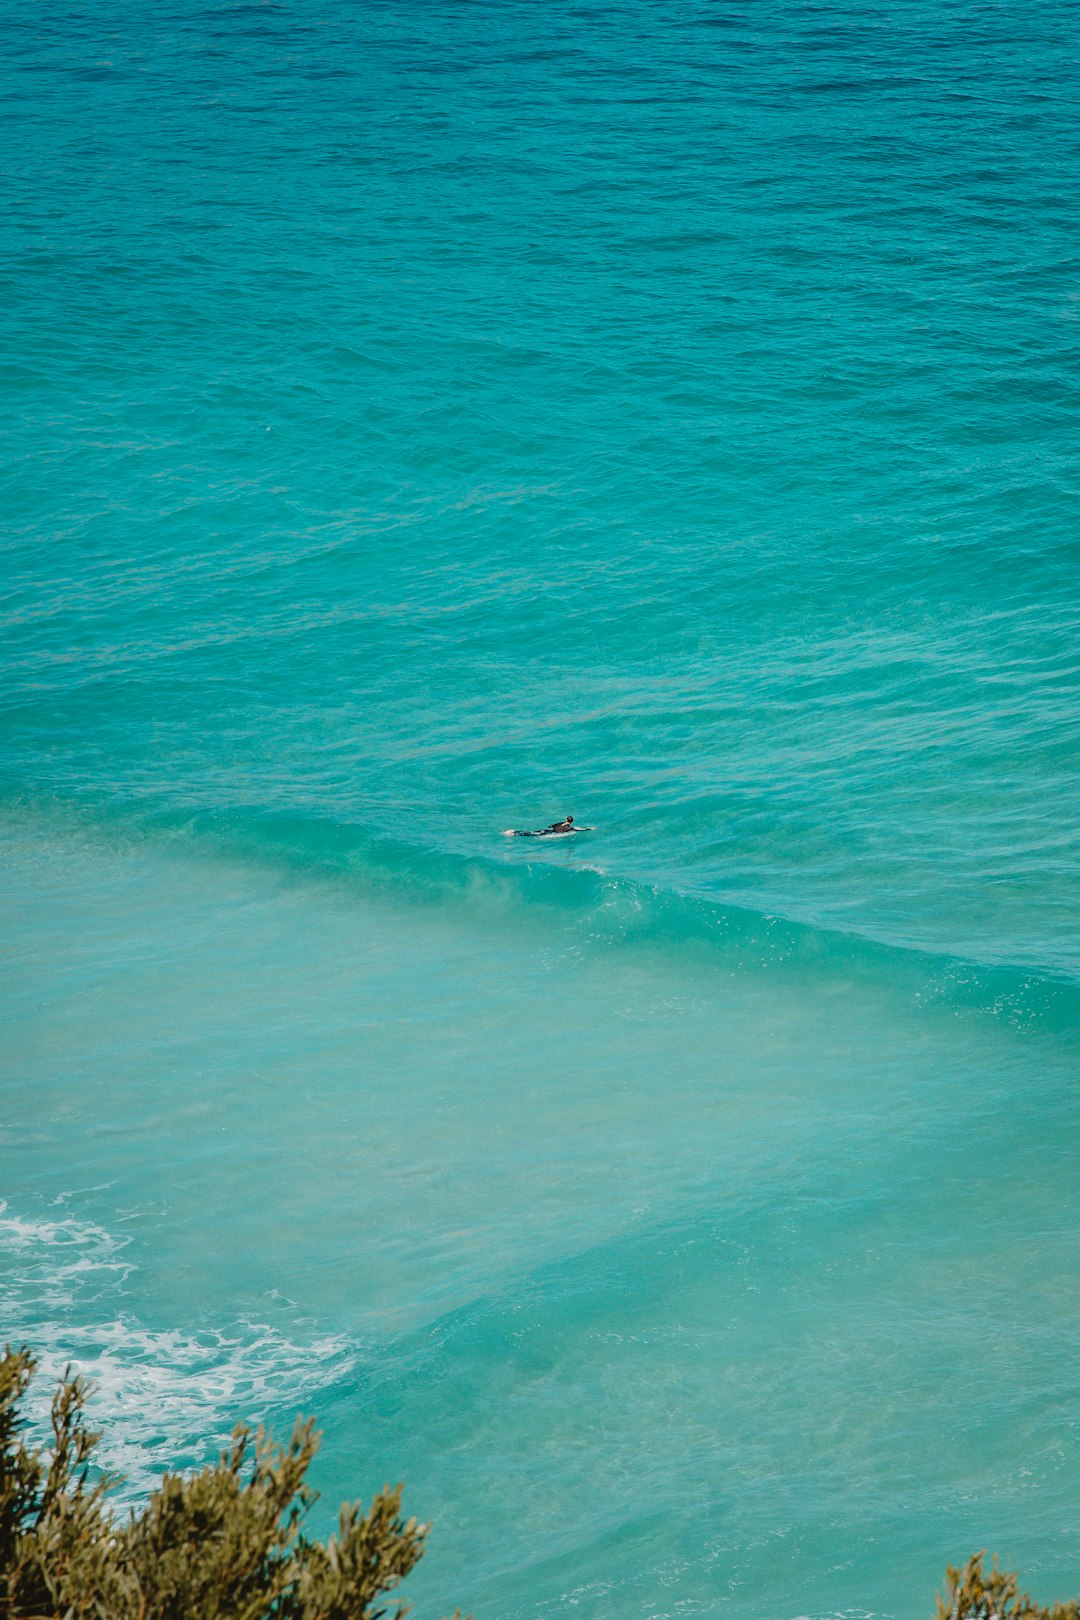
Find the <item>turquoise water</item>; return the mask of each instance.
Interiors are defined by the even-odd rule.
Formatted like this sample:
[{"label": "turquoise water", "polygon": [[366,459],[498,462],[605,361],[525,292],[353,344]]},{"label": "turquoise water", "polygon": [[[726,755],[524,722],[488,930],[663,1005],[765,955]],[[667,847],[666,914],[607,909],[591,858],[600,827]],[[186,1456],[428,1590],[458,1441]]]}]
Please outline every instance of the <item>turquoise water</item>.
[{"label": "turquoise water", "polygon": [[[64,5],[4,6],[2,670],[0,740],[4,1011],[0,1288],[5,1333],[93,1373],[111,1459],[137,1497],[166,1463],[201,1461],[240,1414],[287,1425],[299,1407],[322,1419],[320,1530],[341,1498],[398,1478],[435,1533],[408,1593],[428,1620],[460,1603],[477,1617],[911,1617],[928,1612],[946,1560],[996,1547],[1046,1601],[1080,1586],[1080,1095],[1080,603],[1075,18],[1070,7],[809,5],[246,4]],[[571,812],[598,831],[545,847],[501,836]]]}]

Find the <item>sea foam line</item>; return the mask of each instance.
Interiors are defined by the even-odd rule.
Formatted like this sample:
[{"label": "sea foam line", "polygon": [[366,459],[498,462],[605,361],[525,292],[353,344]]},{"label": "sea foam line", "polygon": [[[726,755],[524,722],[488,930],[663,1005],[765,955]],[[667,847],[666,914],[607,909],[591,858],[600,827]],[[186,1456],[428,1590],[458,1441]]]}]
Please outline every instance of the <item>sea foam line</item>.
[{"label": "sea foam line", "polygon": [[197,1465],[215,1455],[238,1419],[258,1421],[270,1410],[304,1405],[314,1393],[337,1381],[355,1365],[344,1339],[322,1334],[302,1343],[264,1323],[243,1320],[206,1331],[149,1328],[135,1320],[122,1299],[123,1286],[137,1267],[123,1255],[127,1244],[96,1223],[73,1218],[35,1219],[0,1206],[0,1300],[7,1343],[29,1345],[40,1365],[27,1402],[32,1438],[39,1442],[48,1436],[50,1400],[56,1382],[68,1368],[91,1378],[94,1388],[89,1410],[91,1425],[104,1431],[97,1458],[103,1468],[123,1476],[115,1500],[128,1503],[148,1493],[167,1469]]}]

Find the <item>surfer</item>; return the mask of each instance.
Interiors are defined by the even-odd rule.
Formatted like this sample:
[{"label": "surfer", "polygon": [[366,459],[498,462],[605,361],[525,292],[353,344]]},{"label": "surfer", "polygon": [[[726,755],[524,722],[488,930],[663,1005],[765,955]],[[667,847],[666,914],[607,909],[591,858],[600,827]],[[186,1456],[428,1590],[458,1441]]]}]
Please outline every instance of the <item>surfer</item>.
[{"label": "surfer", "polygon": [[589,827],[581,827],[575,824],[573,815],[568,814],[564,819],[537,830],[507,829],[505,835],[532,838],[539,838],[553,836],[562,836],[583,831],[592,831],[596,829]]}]

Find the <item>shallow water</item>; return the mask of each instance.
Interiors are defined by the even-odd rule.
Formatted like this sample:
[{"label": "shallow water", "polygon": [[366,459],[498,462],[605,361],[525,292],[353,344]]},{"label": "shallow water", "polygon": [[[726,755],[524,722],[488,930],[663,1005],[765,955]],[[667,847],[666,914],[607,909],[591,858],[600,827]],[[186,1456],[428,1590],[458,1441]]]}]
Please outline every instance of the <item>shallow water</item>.
[{"label": "shallow water", "polygon": [[[239,1416],[321,1415],[323,1507],[398,1476],[435,1536],[409,1587],[421,1613],[776,1616],[926,1613],[946,1560],[992,1545],[1047,1599],[1076,1591],[1080,1402],[1076,1392],[1080,750],[1076,491],[1075,81],[1066,8],[527,9],[516,5],[56,6],[5,14],[10,205],[2,218],[4,504],[0,804],[5,902],[2,1277],[7,1332],[95,1373],[112,1457],[137,1495],[167,1462],[201,1460]],[[500,836],[571,812],[598,831],[545,847]]]}]

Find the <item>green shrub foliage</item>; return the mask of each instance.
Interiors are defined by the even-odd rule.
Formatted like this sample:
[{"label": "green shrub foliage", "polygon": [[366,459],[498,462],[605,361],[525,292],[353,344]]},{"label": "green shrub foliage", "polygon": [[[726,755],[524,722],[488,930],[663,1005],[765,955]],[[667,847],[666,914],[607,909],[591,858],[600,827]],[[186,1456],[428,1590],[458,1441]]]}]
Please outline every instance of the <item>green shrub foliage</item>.
[{"label": "green shrub foliage", "polygon": [[1048,1607],[1040,1606],[1027,1594],[1020,1591],[1016,1574],[999,1570],[996,1557],[988,1571],[983,1565],[984,1553],[977,1553],[961,1568],[947,1567],[945,1593],[937,1598],[937,1620],[1080,1620],[1080,1603],[1074,1600]]},{"label": "green shrub foliage", "polygon": [[323,1544],[304,1535],[303,1520],[316,1495],[304,1483],[320,1439],[311,1422],[298,1421],[288,1444],[278,1445],[264,1432],[239,1424],[219,1462],[191,1475],[166,1475],[143,1509],[121,1522],[105,1500],[114,1480],[91,1466],[99,1435],[88,1428],[83,1414],[89,1386],[82,1378],[64,1376],[52,1400],[52,1447],[45,1451],[25,1445],[20,1407],[36,1365],[28,1350],[8,1350],[0,1360],[0,1620],[385,1620],[401,1620],[407,1609],[382,1601],[421,1558],[428,1527],[401,1517],[401,1488],[379,1492],[365,1514],[358,1502],[342,1506],[337,1531]]},{"label": "green shrub foliage", "polygon": [[[84,1409],[89,1387],[83,1378],[64,1376],[52,1400],[52,1448],[31,1449],[24,1443],[20,1404],[36,1367],[30,1351],[7,1349],[0,1359],[0,1620],[388,1620],[402,1620],[407,1607],[382,1601],[421,1558],[428,1527],[401,1517],[401,1487],[380,1491],[365,1514],[358,1502],[342,1506],[337,1531],[323,1544],[306,1537],[303,1519],[316,1496],[304,1482],[320,1438],[310,1421],[298,1421],[287,1444],[279,1446],[263,1431],[239,1424],[219,1462],[191,1475],[166,1475],[142,1511],[122,1522],[110,1512],[105,1499],[115,1479],[93,1468],[92,1457],[100,1436],[85,1425]],[[937,1599],[937,1620],[1080,1620],[1077,1600],[1043,1608],[1020,1590],[1016,1574],[985,1566],[981,1552],[960,1568],[947,1568],[945,1593]]]}]

